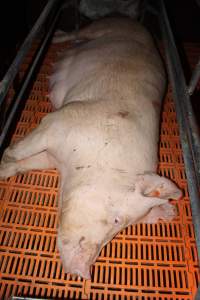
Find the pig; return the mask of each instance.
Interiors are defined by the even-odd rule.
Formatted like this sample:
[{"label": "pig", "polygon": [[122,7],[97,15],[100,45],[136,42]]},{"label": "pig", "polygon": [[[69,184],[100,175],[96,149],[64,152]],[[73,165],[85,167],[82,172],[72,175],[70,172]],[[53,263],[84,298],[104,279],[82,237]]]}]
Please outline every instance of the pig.
[{"label": "pig", "polygon": [[[56,110],[43,118],[39,126],[26,136],[5,150],[0,167],[0,178],[6,178],[29,170],[57,168],[61,176],[59,203],[59,218],[57,242],[62,262],[65,272],[76,274],[86,279],[90,278],[90,267],[96,260],[102,248],[119,232],[131,224],[144,223],[154,223],[160,220],[169,221],[176,217],[177,211],[169,199],[180,199],[181,191],[172,181],[157,174],[157,156],[159,136],[159,119],[162,100],[166,85],[166,77],[162,62],[151,36],[145,28],[135,21],[121,18],[107,18],[93,23],[87,27],[80,30],[78,38],[86,41],[78,46],[64,51],[61,61],[55,63],[50,81],[50,100]],[[55,37],[54,42],[72,40],[76,35],[72,32],[65,36]]]}]

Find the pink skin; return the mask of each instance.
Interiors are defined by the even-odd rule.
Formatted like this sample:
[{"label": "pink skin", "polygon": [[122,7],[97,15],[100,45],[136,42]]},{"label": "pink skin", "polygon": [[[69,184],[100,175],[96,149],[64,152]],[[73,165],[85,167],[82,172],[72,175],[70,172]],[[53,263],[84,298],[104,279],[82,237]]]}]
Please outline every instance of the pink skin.
[{"label": "pink skin", "polygon": [[[161,219],[165,221],[171,221],[176,215],[176,209],[168,200],[172,198],[178,200],[181,196],[181,191],[169,179],[155,175],[157,163],[157,146],[159,131],[159,118],[161,103],[165,88],[165,76],[162,64],[151,37],[143,27],[135,22],[122,19],[107,19],[101,22],[97,22],[80,32],[80,38],[94,39],[85,44],[66,52],[62,61],[55,65],[54,74],[50,81],[50,98],[54,107],[58,110],[44,117],[40,125],[24,138],[5,150],[0,167],[0,178],[6,178],[28,170],[57,168],[61,176],[59,211],[58,246],[65,272],[75,273],[85,278],[90,278],[90,267],[95,261],[102,247],[108,242],[120,231],[128,225],[141,222],[154,223]],[[74,38],[72,34],[65,38]]]}]

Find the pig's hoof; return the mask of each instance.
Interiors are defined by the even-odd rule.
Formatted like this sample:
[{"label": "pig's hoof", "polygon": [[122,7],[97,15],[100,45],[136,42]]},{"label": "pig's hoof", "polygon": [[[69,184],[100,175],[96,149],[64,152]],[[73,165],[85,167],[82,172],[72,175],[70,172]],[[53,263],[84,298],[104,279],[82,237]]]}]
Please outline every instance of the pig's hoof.
[{"label": "pig's hoof", "polygon": [[165,203],[165,204],[158,206],[153,207],[149,213],[141,220],[141,223],[153,224],[158,222],[160,220],[167,221],[165,222],[172,221],[177,215],[177,211],[176,206],[173,205],[169,203]]},{"label": "pig's hoof", "polygon": [[8,163],[2,163],[0,166],[0,179],[6,179],[11,176],[15,175],[17,172],[16,164],[10,162]]},{"label": "pig's hoof", "polygon": [[12,155],[12,148],[10,147],[8,148],[4,151],[3,157],[2,155],[2,159],[1,161],[3,164],[6,163],[14,162],[15,160],[15,159]]},{"label": "pig's hoof", "polygon": [[176,206],[169,203],[167,203],[165,204],[160,206],[160,217],[159,215],[160,219],[161,219],[165,221],[172,221],[177,215],[177,210]]}]

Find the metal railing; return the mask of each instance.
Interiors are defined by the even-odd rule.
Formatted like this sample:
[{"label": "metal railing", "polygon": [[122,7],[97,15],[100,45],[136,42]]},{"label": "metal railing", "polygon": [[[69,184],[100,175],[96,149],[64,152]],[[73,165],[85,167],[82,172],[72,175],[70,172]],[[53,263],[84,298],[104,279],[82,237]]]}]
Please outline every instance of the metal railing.
[{"label": "metal railing", "polygon": [[[160,0],[160,12],[159,16],[166,58],[166,63],[173,94],[180,134],[180,138],[182,147],[186,173],[191,203],[193,223],[195,228],[195,233],[199,258],[200,256],[200,203],[199,194],[200,172],[200,138],[198,134],[198,129],[191,103],[185,79],[176,47],[163,0]],[[195,81],[197,81],[197,77],[195,74]]]},{"label": "metal railing", "polygon": [[[179,127],[181,144],[182,148],[189,193],[192,212],[192,217],[195,233],[196,244],[197,244],[198,257],[200,260],[200,199],[199,195],[200,181],[200,140],[198,128],[191,103],[190,95],[193,93],[200,77],[200,60],[193,72],[189,86],[187,86],[180,60],[166,11],[164,0],[159,0],[159,6],[160,10],[158,15],[160,24],[166,57],[166,62],[169,78],[171,83],[177,118]],[[200,286],[197,293],[196,299],[200,299]]]}]

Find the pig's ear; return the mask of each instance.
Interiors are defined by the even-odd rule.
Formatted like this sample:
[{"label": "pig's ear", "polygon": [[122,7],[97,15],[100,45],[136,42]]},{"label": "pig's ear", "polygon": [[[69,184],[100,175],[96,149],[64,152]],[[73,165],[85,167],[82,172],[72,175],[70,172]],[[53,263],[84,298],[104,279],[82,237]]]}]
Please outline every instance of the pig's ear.
[{"label": "pig's ear", "polygon": [[138,175],[138,178],[137,185],[140,190],[144,196],[149,197],[157,197],[163,199],[174,199],[178,200],[182,195],[182,193],[180,189],[170,180],[164,177],[158,175],[154,173],[146,173],[142,175]]}]

